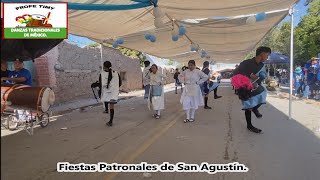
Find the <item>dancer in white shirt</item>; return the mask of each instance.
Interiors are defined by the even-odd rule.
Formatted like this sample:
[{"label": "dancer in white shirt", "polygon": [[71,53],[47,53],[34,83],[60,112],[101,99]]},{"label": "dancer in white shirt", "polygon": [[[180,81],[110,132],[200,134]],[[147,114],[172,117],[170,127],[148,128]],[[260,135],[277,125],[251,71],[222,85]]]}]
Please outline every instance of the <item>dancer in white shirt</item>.
[{"label": "dancer in white shirt", "polygon": [[183,106],[183,108],[186,112],[187,117],[184,121],[185,123],[188,122],[193,122],[195,119],[195,112],[198,108],[200,106],[204,106],[204,101],[201,90],[199,85],[203,83],[208,80],[209,76],[200,70],[196,69],[196,65],[194,60],[190,60],[188,63],[188,68],[179,75],[180,82],[184,83],[185,85],[180,101]]},{"label": "dancer in white shirt", "polygon": [[109,104],[110,112],[110,118],[109,122],[105,123],[107,124],[105,125],[112,126],[114,115],[114,105],[117,104],[119,93],[120,92],[121,80],[119,75],[118,72],[111,69],[112,65],[110,61],[105,61],[103,65],[103,70],[101,73],[101,88],[102,86],[101,95],[101,101]]},{"label": "dancer in white shirt", "polygon": [[150,87],[148,105],[149,109],[151,109],[151,106],[155,113],[153,116],[157,119],[161,118],[160,117],[160,111],[164,109],[164,90],[163,85],[165,84],[166,76],[162,74],[158,70],[158,69],[157,65],[153,64],[150,69]]}]

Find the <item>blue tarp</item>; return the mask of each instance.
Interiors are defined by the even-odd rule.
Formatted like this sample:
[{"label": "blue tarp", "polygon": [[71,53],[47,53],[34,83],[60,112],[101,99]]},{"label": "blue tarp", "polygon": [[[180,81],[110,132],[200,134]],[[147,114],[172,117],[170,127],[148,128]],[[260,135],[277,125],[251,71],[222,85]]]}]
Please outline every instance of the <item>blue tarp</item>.
[{"label": "blue tarp", "polygon": [[289,58],[286,56],[279,53],[271,53],[268,58],[267,61],[263,62],[266,64],[289,64],[290,62]]}]

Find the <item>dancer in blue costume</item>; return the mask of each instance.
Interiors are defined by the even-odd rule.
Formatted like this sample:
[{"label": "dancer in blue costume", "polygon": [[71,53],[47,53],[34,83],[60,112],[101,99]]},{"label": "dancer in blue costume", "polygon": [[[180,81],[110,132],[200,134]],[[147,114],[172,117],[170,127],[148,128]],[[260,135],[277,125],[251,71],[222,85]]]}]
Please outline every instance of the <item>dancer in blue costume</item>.
[{"label": "dancer in blue costume", "polygon": [[217,99],[222,97],[223,96],[218,96],[217,93],[218,86],[220,85],[220,81],[219,78],[217,82],[210,81],[210,79],[214,80],[218,77],[214,77],[212,74],[212,72],[209,68],[210,64],[208,61],[206,61],[203,63],[203,67],[202,72],[204,72],[207,76],[208,74],[209,79],[207,81],[200,85],[201,90],[204,97],[204,102],[205,104],[204,109],[213,109],[209,106],[208,105],[208,101],[209,93],[212,91],[214,91],[214,99]]},{"label": "dancer in blue costume", "polygon": [[247,127],[250,131],[261,134],[262,130],[257,128],[252,125],[251,120],[251,110],[255,114],[257,118],[261,118],[262,116],[258,109],[261,105],[266,103],[267,89],[262,85],[262,81],[265,79],[266,75],[265,65],[262,63],[267,60],[272,50],[268,47],[259,47],[256,51],[256,57],[252,58],[253,59],[244,60],[234,72],[234,75],[240,74],[245,76],[251,79],[254,89],[251,91],[247,91],[245,90],[241,92],[241,90],[237,90],[239,97],[242,101],[242,110],[244,110],[247,123]]}]

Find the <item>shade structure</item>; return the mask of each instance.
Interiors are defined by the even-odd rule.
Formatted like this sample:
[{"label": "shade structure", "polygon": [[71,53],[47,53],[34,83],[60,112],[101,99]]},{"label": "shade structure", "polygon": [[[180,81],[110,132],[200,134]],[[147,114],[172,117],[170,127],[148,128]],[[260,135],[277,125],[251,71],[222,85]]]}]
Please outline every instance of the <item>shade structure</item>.
[{"label": "shade structure", "polygon": [[286,56],[279,53],[271,53],[268,58],[267,61],[263,62],[266,64],[288,64],[290,63],[290,59]]},{"label": "shade structure", "polygon": [[[252,50],[259,41],[280,21],[287,15],[288,11],[283,11],[279,13],[273,13],[267,14],[267,20],[250,25],[246,25],[246,21],[247,17],[232,19],[222,22],[218,20],[209,19],[212,17],[229,17],[233,16],[254,14],[288,8],[298,0],[245,0],[236,2],[232,0],[220,1],[214,1],[200,0],[196,1],[190,0],[159,0],[158,5],[166,16],[162,18],[167,27],[167,36],[162,33],[157,36],[157,42],[151,43],[143,38],[146,31],[155,31],[154,21],[154,17],[152,13],[153,6],[124,11],[97,11],[75,10],[69,10],[69,32],[76,35],[85,36],[99,42],[103,41],[111,42],[118,37],[123,37],[125,42],[122,46],[144,52],[158,57],[165,58],[175,57],[177,55],[189,52],[191,43],[187,38],[181,38],[175,42],[171,41],[170,27],[172,30],[172,18],[177,22],[185,24],[187,31],[187,36],[194,42],[198,44],[201,48],[206,50],[211,59],[220,62],[240,62],[248,52]],[[119,4],[132,3],[135,1],[125,0],[121,1],[117,0],[101,1],[103,0],[69,0],[68,2],[76,3],[109,4]],[[186,19],[197,19],[204,18],[205,20],[197,24],[192,24],[184,23]]]},{"label": "shade structure", "polygon": [[[247,0],[241,1],[227,0],[223,1],[191,0],[158,0],[158,4],[164,15],[161,20],[165,25],[161,28],[156,28],[154,24],[153,8],[152,3],[157,1],[143,0],[63,0],[61,1],[78,4],[70,4],[70,8],[68,12],[69,33],[76,35],[89,37],[91,39],[98,42],[112,42],[119,37],[123,37],[124,42],[121,46],[133,49],[163,58],[174,57],[178,55],[190,52],[190,46],[192,42],[198,44],[200,48],[205,50],[211,59],[220,62],[238,62],[243,60],[245,54],[252,50],[261,39],[281,20],[287,15],[288,10],[272,13],[268,13],[266,20],[252,24],[246,24],[246,20],[249,16],[239,17],[232,17],[240,15],[253,15],[257,13],[271,11],[288,8],[298,0]],[[138,3],[147,4],[151,6],[143,6],[132,9],[113,11],[109,11],[103,10],[103,6],[116,5],[133,5]],[[178,41],[171,41],[171,30],[175,28],[180,24],[185,25],[187,31],[186,36],[180,37]],[[156,34],[157,39],[155,43],[144,40],[144,33],[151,32]],[[199,23],[189,23],[191,19]],[[212,17],[219,17],[222,19],[212,19]],[[80,10],[79,6],[86,7]],[[88,8],[93,6],[97,9]]]},{"label": "shade structure", "polygon": [[[182,36],[178,41],[173,41],[171,40],[172,36],[171,32],[172,30],[172,26],[168,26],[160,29],[153,29],[149,31],[144,31],[128,35],[122,37],[124,40],[124,44],[120,46],[141,51],[151,55],[163,58],[168,57],[174,56],[181,53],[185,52],[190,51],[190,44],[189,40]],[[145,34],[152,34],[156,37],[156,41],[155,42],[151,42],[145,39]],[[115,39],[110,39],[104,42],[113,43]]]},{"label": "shade structure", "polygon": [[[206,51],[210,57],[210,59],[219,62],[224,62],[233,63],[242,61],[247,53],[252,50],[261,39],[277,24],[287,15],[288,11],[286,10],[285,10],[268,13],[268,18],[264,21],[253,24],[247,24],[246,21],[247,17],[237,17],[226,19],[208,19],[200,21],[197,23],[189,23],[182,21],[178,21],[185,26],[187,30],[187,39],[185,36],[181,36],[178,41],[172,41],[171,38],[173,29],[177,28],[177,26],[168,24],[166,27],[130,34],[131,35],[122,36],[125,42],[122,46],[129,48],[135,49],[155,56],[172,59],[181,62],[185,62],[191,59],[201,59],[200,51],[198,52],[190,52],[192,42],[199,45],[202,49]],[[154,43],[147,41],[143,35],[148,33],[152,33],[157,37],[157,41]],[[113,43],[114,39],[110,39],[106,42]]]},{"label": "shade structure", "polygon": [[175,55],[175,56],[168,57],[166,58],[171,59],[175,61],[184,63],[189,61],[190,60],[203,61],[207,58],[202,58],[200,57],[198,52],[194,52],[190,51],[182,54]]},{"label": "shade structure", "polygon": [[[153,27],[153,22],[154,18],[152,14],[152,6],[138,9],[123,11],[97,11],[75,10],[69,10],[69,25],[71,33],[82,35],[95,39],[106,39],[115,36],[121,36],[141,31],[147,30]],[[218,1],[196,0],[198,1],[190,0],[159,0],[158,4],[164,13],[167,13],[171,17],[178,20],[204,18],[223,16],[225,17],[230,16],[242,15],[270,11],[278,9],[283,9],[288,8],[297,0],[247,0],[234,2],[234,0]],[[98,0],[63,0],[67,2],[78,3],[88,3],[100,5],[109,4],[123,4],[127,3],[131,5],[132,1],[128,0],[110,0],[106,1]]]},{"label": "shade structure", "polygon": [[218,0],[210,0],[212,1],[204,0],[182,0],[184,1],[178,0],[159,0],[159,6],[164,9],[165,12],[169,14],[176,19],[189,19],[204,18],[222,16],[233,16],[270,11],[278,9],[283,9],[288,8],[297,0],[241,0],[243,1],[225,0],[222,1]]},{"label": "shade structure", "polygon": [[240,62],[245,56],[245,55],[255,47],[259,41],[261,41],[266,34],[287,15],[288,11],[284,9],[284,11],[273,12],[268,14],[266,20],[252,24],[246,24],[247,17],[242,17],[230,19],[217,20],[211,19],[202,21],[197,24],[187,24],[191,27],[188,28],[188,35],[195,43],[199,44],[201,48],[205,49],[212,59],[218,62],[230,62],[228,63]]}]

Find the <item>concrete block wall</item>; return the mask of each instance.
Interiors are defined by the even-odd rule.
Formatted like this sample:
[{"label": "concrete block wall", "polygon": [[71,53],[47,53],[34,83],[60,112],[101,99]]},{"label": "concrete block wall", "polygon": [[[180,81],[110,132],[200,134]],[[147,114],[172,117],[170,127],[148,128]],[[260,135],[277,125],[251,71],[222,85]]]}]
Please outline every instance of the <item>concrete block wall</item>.
[{"label": "concrete block wall", "polygon": [[[98,80],[101,68],[101,61],[100,48],[93,48],[87,47],[83,48],[64,42],[63,42],[47,53],[39,58],[35,59],[35,63],[37,75],[37,83],[41,86],[49,86],[53,88],[56,96],[56,103],[61,103],[77,99],[84,98],[93,97],[90,84]],[[109,48],[103,47],[103,61],[110,60],[113,66],[113,69],[124,75],[123,85],[122,88],[128,90],[140,89],[142,86],[142,73],[140,68],[139,59],[132,59],[122,55],[119,51]]]}]

